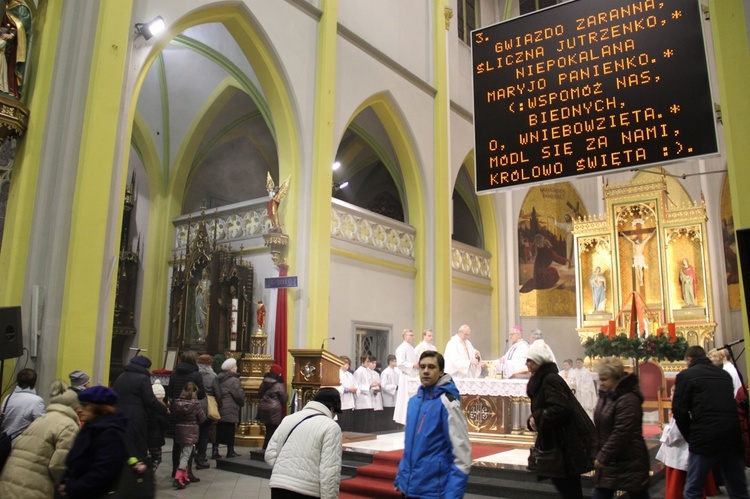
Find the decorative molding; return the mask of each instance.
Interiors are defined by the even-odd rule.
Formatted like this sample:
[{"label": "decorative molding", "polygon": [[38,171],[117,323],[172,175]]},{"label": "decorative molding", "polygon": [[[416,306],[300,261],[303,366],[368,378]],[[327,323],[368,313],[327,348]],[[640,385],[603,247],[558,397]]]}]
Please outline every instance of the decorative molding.
[{"label": "decorative molding", "polygon": [[490,278],[490,271],[491,255],[486,251],[453,241],[451,251],[451,263],[452,269],[458,271],[484,278]]},{"label": "decorative molding", "polygon": [[265,199],[257,199],[246,202],[229,205],[205,214],[197,213],[183,215],[174,220],[175,231],[173,243],[173,250],[180,251],[185,250],[189,231],[191,240],[196,236],[200,221],[205,221],[209,242],[213,244],[214,240],[218,243],[240,242],[255,237],[261,236],[270,229],[272,225],[267,213],[267,203]]},{"label": "decorative molding", "polygon": [[450,20],[452,19],[453,15],[453,11],[450,7],[446,6],[445,8],[444,6],[445,24],[445,28],[447,32],[450,28]]},{"label": "decorative molding", "polygon": [[342,240],[358,243],[377,250],[414,259],[414,242],[416,231],[413,227],[335,199],[332,201],[331,218],[331,237]]}]

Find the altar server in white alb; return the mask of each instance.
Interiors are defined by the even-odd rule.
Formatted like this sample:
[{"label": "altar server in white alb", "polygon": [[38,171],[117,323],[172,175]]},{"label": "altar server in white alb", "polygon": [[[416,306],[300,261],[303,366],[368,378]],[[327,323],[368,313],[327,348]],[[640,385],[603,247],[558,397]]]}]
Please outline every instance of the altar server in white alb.
[{"label": "altar server in white alb", "polygon": [[471,328],[467,325],[462,325],[454,336],[450,339],[446,345],[444,356],[445,362],[445,373],[450,375],[453,379],[468,378],[479,378],[482,368],[486,363],[482,361],[480,352],[474,348],[469,339],[471,335]]},{"label": "altar server in white alb", "polygon": [[383,401],[383,414],[380,429],[384,430],[391,430],[396,429],[393,419],[394,411],[396,403],[396,397],[399,379],[399,372],[397,366],[397,360],[395,355],[387,355],[388,367],[385,368],[380,375],[381,385],[381,393]]},{"label": "altar server in white alb", "polygon": [[434,338],[434,334],[432,330],[427,329],[422,332],[422,340],[415,348],[416,355],[418,360],[424,351],[437,351],[437,347],[433,344]]},{"label": "altar server in white alb", "polygon": [[337,417],[338,421],[342,431],[354,431],[354,416],[355,400],[359,390],[353,375],[349,370],[351,362],[348,356],[339,356],[345,363],[341,366],[339,374],[340,384],[338,388],[341,400],[341,410]]},{"label": "altar server in white alb", "polygon": [[[403,425],[406,423],[406,415],[408,402],[409,398],[415,394],[418,387],[418,357],[413,346],[414,334],[411,329],[404,329],[402,333],[403,342],[396,350],[397,366],[400,372],[396,401],[393,420],[397,423]],[[414,381],[410,384],[410,380]],[[413,386],[410,390],[410,385]]]},{"label": "altar server in white alb", "polygon": [[577,358],[575,362],[575,368],[570,370],[574,373],[576,380],[576,387],[575,396],[588,415],[593,419],[598,397],[592,374],[584,365],[583,359]]},{"label": "altar server in white alb", "polygon": [[496,361],[497,369],[501,371],[504,378],[510,378],[515,375],[524,374],[528,373],[526,366],[527,354],[530,347],[529,343],[524,340],[521,326],[513,326],[508,334],[511,342],[511,346],[508,350],[505,355]]},{"label": "altar server in white alb", "polygon": [[355,421],[354,427],[356,432],[367,433],[375,431],[376,419],[383,414],[374,415],[374,411],[383,411],[383,405],[380,386],[380,378],[378,373],[374,369],[376,365],[376,357],[369,355],[365,355],[362,359],[360,367],[355,371],[354,375],[359,391],[355,401],[355,409],[354,413]]}]

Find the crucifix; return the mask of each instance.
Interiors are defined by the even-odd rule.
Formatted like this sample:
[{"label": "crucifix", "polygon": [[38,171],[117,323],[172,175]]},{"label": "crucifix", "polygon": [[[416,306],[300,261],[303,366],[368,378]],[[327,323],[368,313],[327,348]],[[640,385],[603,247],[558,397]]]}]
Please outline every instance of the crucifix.
[{"label": "crucifix", "polygon": [[649,268],[646,262],[644,252],[646,244],[654,235],[656,231],[655,228],[643,228],[643,219],[633,219],[632,225],[635,227],[640,226],[639,228],[619,231],[619,234],[629,241],[633,246],[633,289],[636,290],[636,279],[640,287],[644,287],[644,270]]}]

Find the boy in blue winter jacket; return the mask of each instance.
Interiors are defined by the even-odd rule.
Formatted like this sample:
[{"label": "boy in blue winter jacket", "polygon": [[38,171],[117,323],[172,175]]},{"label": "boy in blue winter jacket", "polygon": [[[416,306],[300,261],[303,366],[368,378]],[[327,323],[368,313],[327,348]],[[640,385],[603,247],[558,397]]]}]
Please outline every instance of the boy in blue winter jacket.
[{"label": "boy in blue winter jacket", "polygon": [[395,487],[408,498],[430,499],[435,498],[445,499],[462,498],[466,488],[471,465],[471,449],[466,422],[461,409],[460,395],[451,377],[444,373],[445,361],[440,353],[426,350],[419,358],[419,376],[422,384],[416,395],[409,399],[405,432],[405,448],[394,483]]}]

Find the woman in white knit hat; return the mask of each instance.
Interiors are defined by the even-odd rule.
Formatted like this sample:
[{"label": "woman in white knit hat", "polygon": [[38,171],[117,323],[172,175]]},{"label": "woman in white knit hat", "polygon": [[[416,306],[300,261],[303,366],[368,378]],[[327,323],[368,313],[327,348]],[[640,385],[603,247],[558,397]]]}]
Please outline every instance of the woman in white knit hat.
[{"label": "woman in white knit hat", "polygon": [[564,379],[558,375],[557,365],[552,361],[552,356],[548,346],[542,343],[536,343],[528,349],[526,365],[532,375],[527,385],[527,394],[531,401],[531,415],[528,422],[528,429],[538,431],[534,448],[544,451],[557,451],[559,465],[558,469],[545,469],[541,466],[536,470],[539,479],[550,478],[562,497],[575,499],[582,498],[581,474],[592,470],[595,440],[595,430],[592,422],[574,396]]}]

